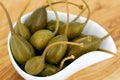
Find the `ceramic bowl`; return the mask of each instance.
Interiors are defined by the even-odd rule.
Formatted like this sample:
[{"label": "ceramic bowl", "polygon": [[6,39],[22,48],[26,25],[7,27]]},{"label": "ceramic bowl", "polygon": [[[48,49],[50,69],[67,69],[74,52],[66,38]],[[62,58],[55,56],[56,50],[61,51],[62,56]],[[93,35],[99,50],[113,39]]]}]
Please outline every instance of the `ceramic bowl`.
[{"label": "ceramic bowl", "polygon": [[[112,55],[104,52],[96,51],[90,52],[83,55],[77,59],[65,68],[62,70],[53,75],[46,77],[38,77],[30,75],[24,71],[19,67],[14,59],[13,54],[12,56],[12,52],[10,48],[10,41],[11,35],[9,32],[8,41],[8,48],[10,59],[12,63],[12,64],[17,72],[25,79],[28,80],[64,80],[74,74],[74,73],[83,69],[97,63],[110,58],[114,56]],[[100,26],[100,25],[95,22],[91,20],[89,20],[89,21],[85,27],[82,33],[86,35],[94,35],[99,37],[103,37],[104,35],[108,34],[106,30],[102,29],[104,28]],[[102,48],[110,51],[116,53],[116,46],[112,38],[112,37],[109,36],[109,37],[104,40],[100,46],[100,48]],[[53,20],[55,20],[56,19],[54,14],[53,11],[47,11],[48,17],[48,21]],[[66,22],[66,13],[58,12],[59,18],[61,21]],[[32,13],[27,13],[29,14],[24,15],[21,20],[22,20],[23,24],[24,22],[31,14]],[[79,22],[83,22],[87,19],[83,17],[81,17],[76,21]],[[72,21],[75,17],[75,15],[70,14],[70,21]]]}]

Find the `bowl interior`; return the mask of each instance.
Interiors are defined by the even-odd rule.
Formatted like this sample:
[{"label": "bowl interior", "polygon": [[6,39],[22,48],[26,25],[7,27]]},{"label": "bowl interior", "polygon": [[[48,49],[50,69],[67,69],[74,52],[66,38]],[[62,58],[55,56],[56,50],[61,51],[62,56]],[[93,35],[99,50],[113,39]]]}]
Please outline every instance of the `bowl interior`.
[{"label": "bowl interior", "polygon": [[[87,53],[84,55],[80,57],[73,62],[65,68],[59,72],[51,76],[45,77],[38,77],[30,75],[25,72],[19,67],[15,61],[10,48],[10,39],[11,35],[9,32],[8,41],[8,49],[10,58],[13,65],[16,70],[24,79],[29,80],[63,80],[70,76],[76,72],[89,66],[99,62],[107,59],[112,57],[113,55],[108,54],[104,52],[95,51],[88,53]],[[86,35],[94,35],[100,37],[102,37],[107,34],[107,31],[106,31],[98,24],[91,20],[89,20],[89,21],[85,27],[82,33]],[[112,38],[110,36],[104,40],[101,45],[100,48],[102,48],[110,51],[116,53],[116,46]],[[53,11],[47,11],[48,17],[48,21],[53,20],[55,20],[56,19],[54,14]],[[66,13],[58,12],[59,17],[59,21],[60,20],[64,22],[66,22]],[[22,20],[23,24],[24,22],[31,14],[32,13],[27,13],[29,14],[24,15],[21,20]],[[83,17],[81,17],[76,21],[79,22],[83,22],[87,19]],[[70,21],[72,21],[75,17],[75,15],[70,14]]]}]

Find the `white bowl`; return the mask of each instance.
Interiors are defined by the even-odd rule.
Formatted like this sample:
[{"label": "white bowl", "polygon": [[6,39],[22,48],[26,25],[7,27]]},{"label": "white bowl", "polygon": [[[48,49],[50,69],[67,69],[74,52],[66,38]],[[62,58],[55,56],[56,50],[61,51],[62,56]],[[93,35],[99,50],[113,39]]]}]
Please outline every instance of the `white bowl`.
[{"label": "white bowl", "polygon": [[[96,51],[90,52],[85,54],[77,59],[65,68],[59,72],[53,75],[46,77],[38,77],[30,75],[25,72],[19,67],[15,61],[10,48],[10,41],[11,35],[9,32],[8,41],[8,48],[10,59],[13,65],[16,70],[24,79],[29,80],[64,80],[69,77],[76,72],[81,70],[96,63],[97,63],[110,58],[114,56],[112,55],[104,52]],[[107,31],[106,31],[98,24],[91,20],[89,20],[89,21],[84,29],[82,33],[88,35],[94,35],[100,37],[102,37],[107,34]],[[116,46],[112,38],[110,37],[109,37],[105,39],[102,43],[100,47],[101,48],[108,50],[112,52],[116,53]],[[59,18],[61,21],[66,22],[66,13],[58,12]],[[50,20],[54,20],[56,19],[54,13],[51,11],[47,11],[48,15],[48,21]],[[31,14],[32,13],[27,13],[29,14],[24,15],[21,20],[22,20],[23,24],[27,17],[28,18]],[[81,17],[76,21],[81,22],[83,22],[87,19],[82,17]],[[75,17],[75,15],[70,14],[70,21],[72,21]]]}]

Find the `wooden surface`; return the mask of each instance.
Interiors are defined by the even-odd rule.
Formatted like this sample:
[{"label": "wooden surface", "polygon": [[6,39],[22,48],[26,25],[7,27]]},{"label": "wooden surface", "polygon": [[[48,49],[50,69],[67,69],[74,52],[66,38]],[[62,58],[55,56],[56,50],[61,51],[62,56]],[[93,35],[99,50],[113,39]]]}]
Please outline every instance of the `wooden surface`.
[{"label": "wooden surface", "polygon": [[[120,80],[120,54],[119,56],[120,50],[120,31],[116,32],[117,33],[112,34],[113,39],[114,39],[117,46],[118,52],[118,57],[114,57],[105,61],[99,63],[89,67],[83,70],[78,72],[69,78],[67,79],[70,80]],[[115,27],[119,25],[120,25],[120,0],[86,0],[90,7],[91,11],[91,19],[95,21],[104,27],[105,29],[109,31],[113,29]],[[0,80],[23,80],[23,78],[16,72],[11,63],[9,57],[7,47],[7,40],[9,29],[7,20],[4,12],[0,6]],[[17,19],[21,10],[22,10],[27,1],[28,0],[0,0],[0,1],[4,3],[4,4],[7,8],[9,12],[12,19],[13,24]],[[31,4],[30,5],[26,11],[25,13],[29,12],[36,9],[37,8],[43,5],[45,5],[45,0],[31,0]],[[62,5],[56,5],[55,9],[56,8],[59,11],[66,12],[66,9],[63,3]],[[72,6],[70,6],[70,13],[74,14],[78,14],[79,12],[80,11],[76,8]],[[81,4],[80,0],[68,0],[77,4]],[[83,16],[86,16],[87,13],[84,13]],[[55,1],[59,1],[57,0],[52,0]],[[61,8],[61,6],[64,6],[64,7]]]}]

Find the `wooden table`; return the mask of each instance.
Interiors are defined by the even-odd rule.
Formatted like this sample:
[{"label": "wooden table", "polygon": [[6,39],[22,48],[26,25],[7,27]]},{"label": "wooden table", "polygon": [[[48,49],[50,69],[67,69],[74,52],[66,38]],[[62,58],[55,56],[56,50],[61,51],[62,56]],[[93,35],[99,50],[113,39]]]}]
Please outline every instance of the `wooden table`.
[{"label": "wooden table", "polygon": [[[120,50],[120,31],[115,32],[117,33],[112,34],[113,39],[114,39],[117,46],[118,52],[118,57],[114,57],[112,58],[99,63],[91,66],[83,70],[76,73],[67,80],[120,80],[120,54],[119,56]],[[95,21],[101,25],[107,30],[109,31],[113,29],[115,27],[119,25],[120,25],[120,0],[86,0],[90,7],[91,11],[91,19]],[[11,63],[9,57],[7,47],[7,39],[9,30],[8,23],[4,12],[1,7],[0,10],[0,80],[23,80],[23,78],[16,72]],[[19,15],[19,14],[22,10],[27,1],[28,0],[0,0],[0,1],[4,3],[4,4],[7,8],[9,12],[13,23],[16,21]],[[26,13],[36,9],[37,8],[41,6],[46,4],[45,0],[31,0],[31,3],[27,10],[24,12]],[[63,4],[59,5],[55,5],[57,6],[55,8],[59,11],[66,12],[66,10],[65,5]],[[70,5],[70,13],[74,14],[78,14],[79,12],[80,11],[76,8]],[[68,0],[77,4],[82,4],[80,1],[82,0]],[[87,12],[82,15],[86,17]],[[60,1],[58,0],[52,0],[55,1]],[[64,6],[64,7],[61,8],[61,6]]]}]

